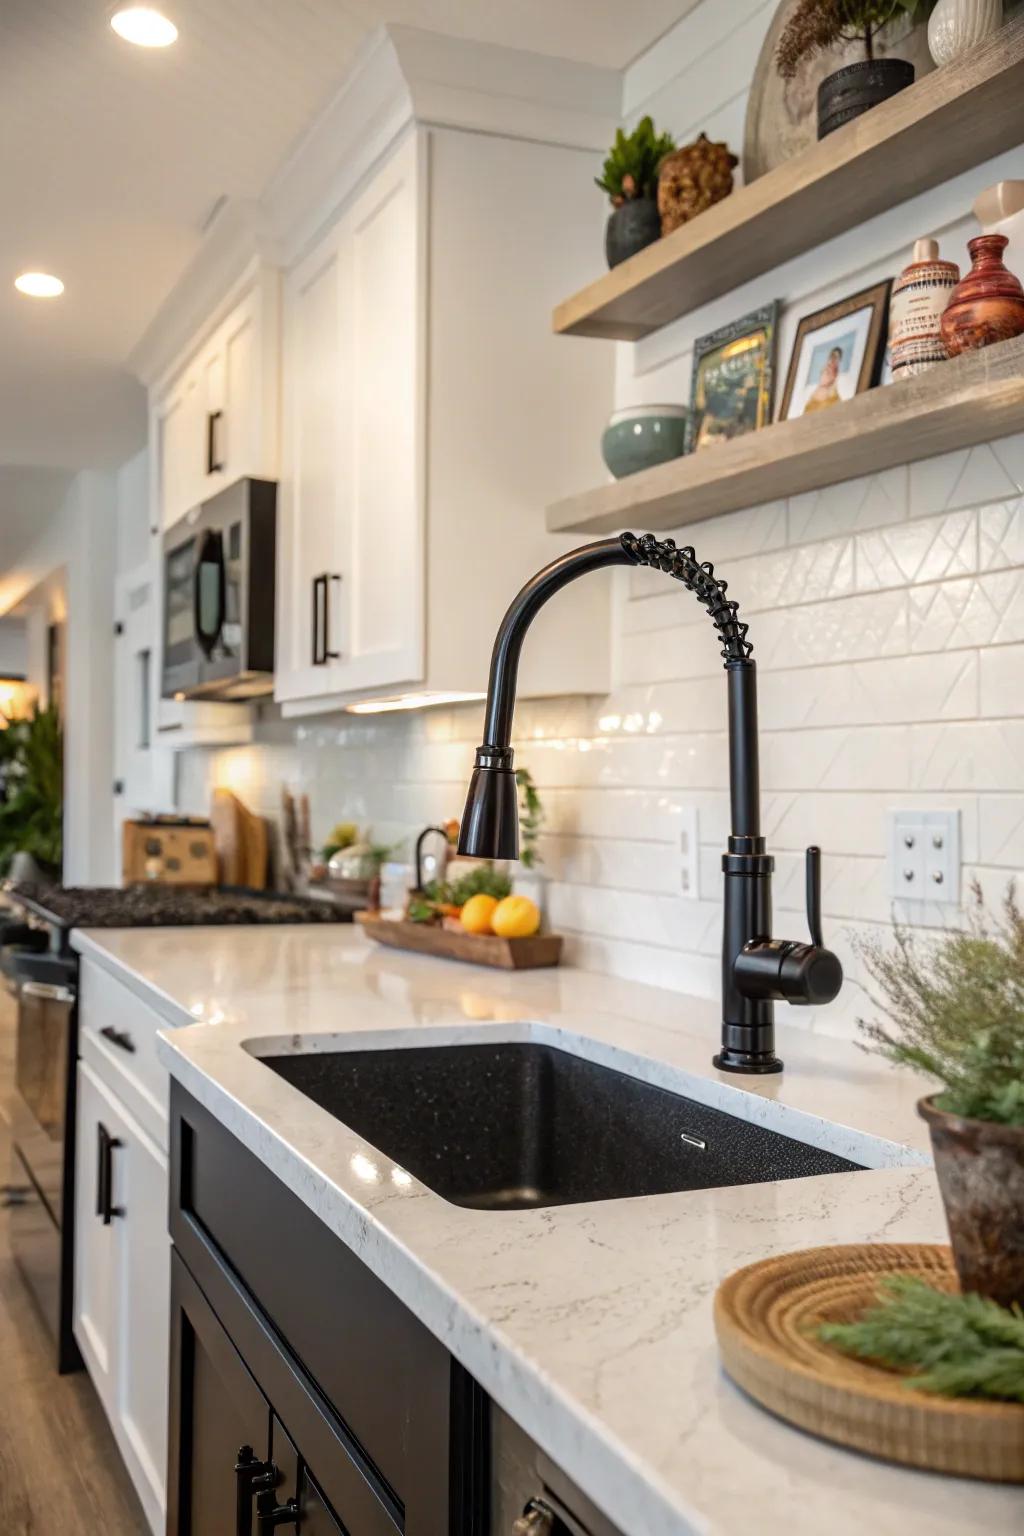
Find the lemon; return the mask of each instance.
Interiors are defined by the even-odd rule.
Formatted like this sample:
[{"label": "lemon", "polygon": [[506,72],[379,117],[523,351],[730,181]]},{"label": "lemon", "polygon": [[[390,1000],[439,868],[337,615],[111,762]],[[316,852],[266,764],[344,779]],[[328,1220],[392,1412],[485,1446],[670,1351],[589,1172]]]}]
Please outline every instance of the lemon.
[{"label": "lemon", "polygon": [[474,934],[486,934],[492,932],[492,916],[499,904],[494,897],[485,893],[477,893],[469,898],[461,908],[460,917],[462,925],[467,932]]},{"label": "lemon", "polygon": [[490,915],[490,925],[496,935],[505,938],[519,938],[528,937],[536,933],[539,928],[541,919],[540,911],[534,902],[526,896],[513,894],[505,898],[498,904]]}]

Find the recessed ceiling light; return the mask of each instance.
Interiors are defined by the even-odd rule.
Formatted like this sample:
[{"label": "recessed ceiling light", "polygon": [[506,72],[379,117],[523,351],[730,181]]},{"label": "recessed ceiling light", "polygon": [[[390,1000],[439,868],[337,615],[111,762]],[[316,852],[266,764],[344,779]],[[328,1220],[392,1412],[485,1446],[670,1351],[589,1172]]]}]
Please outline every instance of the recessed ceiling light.
[{"label": "recessed ceiling light", "polygon": [[64,292],[64,283],[54,275],[40,272],[26,272],[15,278],[15,287],[23,294],[37,298],[55,298]]},{"label": "recessed ceiling light", "polygon": [[166,47],[175,42],[178,35],[177,27],[157,9],[144,6],[132,6],[117,11],[111,18],[111,27],[123,39],[138,46],[150,48]]}]

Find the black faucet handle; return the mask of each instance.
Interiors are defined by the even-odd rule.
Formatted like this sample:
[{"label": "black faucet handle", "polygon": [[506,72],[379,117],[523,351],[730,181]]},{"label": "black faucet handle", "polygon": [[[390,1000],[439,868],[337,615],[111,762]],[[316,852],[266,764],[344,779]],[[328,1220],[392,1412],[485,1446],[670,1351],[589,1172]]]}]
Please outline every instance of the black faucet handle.
[{"label": "black faucet handle", "polygon": [[806,849],[805,862],[807,920],[812,944],[820,948],[824,947],[822,927],[821,896],[821,848],[813,844]]}]

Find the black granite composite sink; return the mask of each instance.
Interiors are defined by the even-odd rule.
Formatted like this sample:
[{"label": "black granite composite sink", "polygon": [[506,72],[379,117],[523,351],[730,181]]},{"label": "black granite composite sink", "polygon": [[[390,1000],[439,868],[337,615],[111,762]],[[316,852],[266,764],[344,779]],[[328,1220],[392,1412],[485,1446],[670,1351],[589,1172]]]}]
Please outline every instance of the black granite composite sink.
[{"label": "black granite composite sink", "polygon": [[769,1181],[856,1170],[859,1165],[559,1049],[535,1043],[492,1043],[263,1056],[264,1063],[367,1141],[384,1156],[450,1202],[475,1209],[510,1210]]}]

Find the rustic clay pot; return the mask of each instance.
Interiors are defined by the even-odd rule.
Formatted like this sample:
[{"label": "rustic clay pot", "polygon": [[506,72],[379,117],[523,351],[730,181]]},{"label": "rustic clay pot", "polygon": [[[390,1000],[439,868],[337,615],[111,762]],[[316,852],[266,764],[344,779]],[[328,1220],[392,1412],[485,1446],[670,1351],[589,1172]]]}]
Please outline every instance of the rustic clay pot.
[{"label": "rustic clay pot", "polygon": [[907,60],[892,58],[859,61],[843,67],[824,78],[819,85],[817,101],[818,121],[817,137],[821,140],[840,127],[914,83],[915,66]]},{"label": "rustic clay pot", "polygon": [[1002,255],[1008,243],[1007,236],[1000,234],[983,234],[969,241],[968,248],[972,261],[972,268],[953,291],[941,321],[942,338],[950,355],[986,346],[1024,333],[1024,286],[1004,265]]},{"label": "rustic clay pot", "polygon": [[608,266],[612,268],[661,237],[661,220],[656,200],[652,197],[639,197],[627,200],[613,210],[609,217],[606,228],[605,249]]},{"label": "rustic clay pot", "polygon": [[979,1292],[1006,1306],[1016,1302],[1024,1306],[1024,1128],[956,1116],[938,1109],[933,1098],[921,1099],[917,1109],[929,1126],[937,1176],[945,1208],[955,1265],[963,1291]]}]

